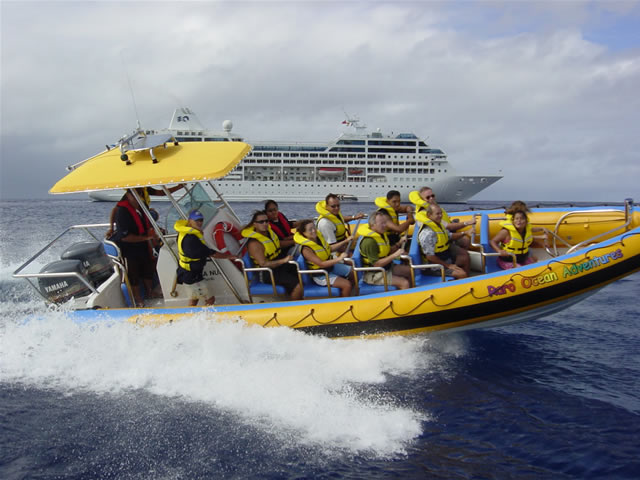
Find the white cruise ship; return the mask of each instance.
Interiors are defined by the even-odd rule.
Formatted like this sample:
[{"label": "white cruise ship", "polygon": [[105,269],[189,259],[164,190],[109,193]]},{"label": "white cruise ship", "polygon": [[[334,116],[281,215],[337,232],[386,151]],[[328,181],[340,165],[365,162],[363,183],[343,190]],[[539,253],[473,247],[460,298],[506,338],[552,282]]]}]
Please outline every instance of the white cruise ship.
[{"label": "white cruise ship", "polygon": [[[287,142],[253,142],[232,132],[232,121],[223,121],[223,132],[213,132],[204,128],[193,111],[187,108],[177,108],[174,113],[168,129],[157,131],[146,131],[147,134],[170,133],[180,142],[195,141],[244,141],[253,146],[252,151],[230,173],[215,184],[230,202],[261,202],[267,199],[287,202],[316,202],[330,193],[338,194],[346,201],[373,202],[376,197],[385,196],[390,189],[401,192],[403,201],[407,201],[409,192],[427,185],[433,189],[442,203],[463,203],[500,179],[501,175],[458,175],[450,165],[444,152],[432,147],[412,133],[386,135],[379,131],[370,132],[353,117],[342,123],[353,129],[353,133],[343,133],[336,140],[325,143]],[[90,192],[90,197],[95,200],[118,201],[122,193],[111,192]],[[155,202],[164,197],[154,197]]]}]

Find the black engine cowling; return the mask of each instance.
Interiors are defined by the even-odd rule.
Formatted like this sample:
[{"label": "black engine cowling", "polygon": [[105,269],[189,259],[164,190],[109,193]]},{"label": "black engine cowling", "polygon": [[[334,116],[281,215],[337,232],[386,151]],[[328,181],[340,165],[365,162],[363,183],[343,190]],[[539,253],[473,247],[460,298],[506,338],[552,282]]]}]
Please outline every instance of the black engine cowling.
[{"label": "black engine cowling", "polygon": [[[39,277],[38,281],[41,293],[50,301],[54,303],[62,303],[67,301],[73,297],[78,298],[88,295],[92,292],[81,280],[73,276],[53,276],[49,277]],[[41,269],[40,273],[47,273],[51,274],[60,273],[79,273],[84,279],[88,278],[87,270],[83,265],[81,260],[72,259],[61,260],[50,263]]]},{"label": "black engine cowling", "polygon": [[75,243],[66,249],[61,255],[62,260],[76,259],[81,261],[83,266],[87,271],[89,281],[96,287],[108,279],[113,272],[111,261],[105,252],[102,242],[84,241]]}]

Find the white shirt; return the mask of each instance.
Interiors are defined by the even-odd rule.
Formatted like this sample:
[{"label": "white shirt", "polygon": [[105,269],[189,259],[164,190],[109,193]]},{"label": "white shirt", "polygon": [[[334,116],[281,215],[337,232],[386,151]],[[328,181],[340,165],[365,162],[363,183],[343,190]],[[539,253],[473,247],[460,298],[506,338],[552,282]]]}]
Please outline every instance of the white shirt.
[{"label": "white shirt", "polygon": [[318,232],[319,230],[328,244],[332,244],[337,242],[336,235],[336,225],[330,220],[326,218],[322,218],[318,221],[316,229],[317,228]]}]

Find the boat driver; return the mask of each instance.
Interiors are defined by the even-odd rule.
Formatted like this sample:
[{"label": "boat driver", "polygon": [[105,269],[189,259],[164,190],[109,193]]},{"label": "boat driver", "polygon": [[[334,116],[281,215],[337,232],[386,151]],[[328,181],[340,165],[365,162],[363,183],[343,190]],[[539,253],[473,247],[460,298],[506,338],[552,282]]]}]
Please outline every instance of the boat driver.
[{"label": "boat driver", "polygon": [[323,202],[321,201],[316,204],[316,210],[320,215],[317,221],[316,228],[322,235],[329,245],[335,246],[336,242],[340,245],[334,250],[341,252],[345,250],[350,241],[351,235],[350,227],[347,222],[353,220],[365,218],[365,214],[361,212],[355,215],[344,217],[340,210],[341,204],[340,199],[337,194],[329,193]]},{"label": "boat driver", "polygon": [[[126,261],[128,278],[132,288],[135,302],[137,306],[143,306],[143,297],[140,283],[142,282],[148,297],[153,297],[153,278],[155,271],[155,262],[149,240],[157,240],[156,232],[152,229],[149,219],[144,215],[138,202],[131,190],[127,190],[122,200],[118,202],[115,208],[114,217],[115,230],[109,239],[117,244],[121,251],[122,255]],[[138,195],[142,198],[143,192],[137,188]]]}]

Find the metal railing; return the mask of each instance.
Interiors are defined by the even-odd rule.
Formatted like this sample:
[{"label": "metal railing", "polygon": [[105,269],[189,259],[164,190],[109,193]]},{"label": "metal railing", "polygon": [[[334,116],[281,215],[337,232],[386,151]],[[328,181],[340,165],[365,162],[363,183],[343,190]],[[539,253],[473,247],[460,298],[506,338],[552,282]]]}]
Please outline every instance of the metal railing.
[{"label": "metal railing", "polygon": [[103,224],[88,224],[72,225],[66,229],[45,246],[14,271],[12,275],[15,278],[24,278],[45,300],[49,300],[40,290],[37,286],[32,283],[32,279],[59,277],[75,277],[88,288],[93,293],[97,292],[96,288],[87,279],[77,272],[36,273],[20,273],[30,265],[45,252],[51,248],[55,244],[64,236],[70,232],[76,230],[83,230],[91,237],[98,242],[102,242],[102,239],[95,235],[90,229],[93,228],[109,228],[109,223]]}]

